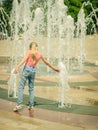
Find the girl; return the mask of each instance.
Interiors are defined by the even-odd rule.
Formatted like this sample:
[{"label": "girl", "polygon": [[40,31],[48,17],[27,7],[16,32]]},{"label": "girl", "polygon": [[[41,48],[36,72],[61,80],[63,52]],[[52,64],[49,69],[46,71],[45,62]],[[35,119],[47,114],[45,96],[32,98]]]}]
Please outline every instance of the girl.
[{"label": "girl", "polygon": [[33,42],[29,45],[29,49],[26,55],[20,62],[16,67],[14,70],[14,73],[17,73],[19,68],[25,63],[25,64],[22,74],[20,84],[18,91],[18,95],[17,104],[15,108],[14,107],[14,111],[16,111],[22,108],[21,104],[23,100],[23,93],[26,82],[26,80],[28,80],[29,92],[29,96],[30,100],[29,105],[29,110],[32,110],[34,105],[34,83],[36,68],[36,66],[39,60],[41,59],[44,63],[57,72],[59,72],[59,69],[54,67],[54,66],[50,64],[38,50],[38,46],[37,43]]}]

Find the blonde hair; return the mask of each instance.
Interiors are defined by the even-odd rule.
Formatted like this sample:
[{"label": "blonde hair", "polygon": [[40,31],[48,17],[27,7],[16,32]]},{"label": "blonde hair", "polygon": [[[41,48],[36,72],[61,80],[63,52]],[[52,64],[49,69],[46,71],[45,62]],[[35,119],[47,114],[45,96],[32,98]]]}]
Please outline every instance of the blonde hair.
[{"label": "blonde hair", "polygon": [[33,49],[35,49],[32,55],[32,58],[34,62],[36,59],[36,49],[38,46],[39,45],[35,42],[31,42],[29,46],[29,49],[31,49],[34,44],[36,48]]}]

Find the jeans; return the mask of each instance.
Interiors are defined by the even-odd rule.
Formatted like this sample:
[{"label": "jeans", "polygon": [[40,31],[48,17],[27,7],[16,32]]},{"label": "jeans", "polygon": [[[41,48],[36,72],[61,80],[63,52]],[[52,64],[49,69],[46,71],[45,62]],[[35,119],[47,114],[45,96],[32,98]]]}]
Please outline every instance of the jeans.
[{"label": "jeans", "polygon": [[35,106],[34,105],[34,81],[35,77],[36,69],[35,67],[25,66],[24,67],[21,78],[20,85],[18,91],[18,96],[17,105],[21,105],[21,104],[23,101],[23,96],[24,88],[26,84],[27,79],[28,80],[29,92],[29,99],[30,99],[29,103],[29,107]]}]

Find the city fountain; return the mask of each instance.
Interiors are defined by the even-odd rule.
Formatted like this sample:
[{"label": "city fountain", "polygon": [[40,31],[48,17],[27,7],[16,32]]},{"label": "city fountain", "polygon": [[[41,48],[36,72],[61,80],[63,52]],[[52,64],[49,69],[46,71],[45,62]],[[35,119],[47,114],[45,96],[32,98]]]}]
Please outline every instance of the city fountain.
[{"label": "city fountain", "polygon": [[[68,83],[68,78],[70,71],[73,71],[75,67],[79,69],[80,72],[83,72],[83,64],[85,55],[85,45],[86,25],[86,20],[83,8],[83,6],[80,10],[78,15],[78,19],[75,25],[74,20],[71,16],[67,15],[67,11],[68,9],[66,5],[65,7],[63,0],[49,0],[45,2],[45,6],[39,6],[34,9],[36,10],[31,11],[28,2],[28,0],[21,1],[19,5],[18,0],[14,0],[13,3],[13,7],[11,12],[10,21],[13,43],[11,62],[11,71],[16,66],[19,61],[25,54],[28,48],[29,43],[33,40],[34,41],[38,42],[40,50],[42,50],[45,55],[50,62],[56,65],[57,65],[57,63],[61,71],[60,72],[57,76],[59,80],[58,84],[59,88],[58,97],[59,107],[64,108],[62,107],[70,106],[68,102],[70,99],[70,103],[71,102],[70,98],[66,96],[66,94],[70,89],[70,87]],[[17,89],[14,88],[18,85],[15,84],[18,82],[18,74],[16,75],[12,73],[11,74],[8,84],[9,86],[8,97],[12,97],[16,98],[17,96]],[[75,35],[75,31],[76,31],[77,45],[77,47],[73,42],[73,40]],[[52,72],[49,68],[47,70],[49,75]],[[73,59],[77,60],[77,64],[73,63],[75,62],[71,60]],[[12,89],[13,90],[15,94],[11,96],[10,91],[12,94]],[[41,65],[39,68],[39,73],[42,70]],[[47,44],[42,44],[44,40]],[[44,46],[45,45],[46,49],[43,50]],[[35,1],[32,2],[33,6]],[[32,12],[34,13],[32,16]],[[15,81],[14,83],[13,85],[13,81]],[[87,19],[88,21],[88,16]],[[77,50],[76,52],[74,51]]]}]

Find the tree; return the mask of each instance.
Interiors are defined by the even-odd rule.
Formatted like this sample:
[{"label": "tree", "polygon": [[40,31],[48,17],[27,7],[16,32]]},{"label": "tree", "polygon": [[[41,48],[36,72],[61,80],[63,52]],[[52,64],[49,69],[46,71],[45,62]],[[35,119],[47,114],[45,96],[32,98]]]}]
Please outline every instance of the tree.
[{"label": "tree", "polygon": [[77,16],[82,5],[82,2],[81,1],[73,0],[68,1],[70,0],[64,0],[65,5],[69,6],[68,7],[68,14],[72,16],[76,22],[77,19]]},{"label": "tree", "polygon": [[13,0],[3,0],[3,7],[7,14],[10,16],[10,12],[12,8],[12,6]]},{"label": "tree", "polygon": [[94,33],[94,31],[97,31],[98,33],[98,20],[97,22],[98,16],[98,1],[94,0],[88,0],[90,1],[86,0],[81,0],[83,4],[85,2],[87,3],[83,5],[85,6],[83,6],[86,16],[88,16],[92,19],[90,20],[94,20],[92,21],[94,22],[90,21],[89,24],[87,26],[87,34]]},{"label": "tree", "polygon": [[[93,8],[96,9],[98,8],[98,1],[96,0],[89,0],[89,1],[91,4],[88,3],[87,5],[88,0],[69,0],[71,1],[67,0],[64,0],[65,5],[69,6],[68,7],[68,14],[72,16],[74,19],[76,23],[77,19],[77,16],[79,12],[80,8],[81,10],[82,5],[85,13],[86,18],[92,11],[93,11],[91,5],[92,3]],[[91,22],[90,22],[87,27],[87,34],[91,34],[90,33],[92,29],[92,33],[94,33],[93,23]],[[97,21],[94,16],[92,18],[97,29],[98,32],[98,25]],[[98,17],[98,10],[96,13],[97,19]],[[86,2],[86,3],[83,7],[83,3]]]},{"label": "tree", "polygon": [[[12,11],[13,0],[3,0],[2,4],[3,2],[2,6],[5,11],[10,18],[11,9]],[[9,37],[11,34],[11,29],[9,24],[9,20],[7,16],[6,20],[7,22],[7,27],[6,27],[8,34]],[[20,0],[17,1],[20,2]]]},{"label": "tree", "polygon": [[12,0],[6,1],[3,0],[2,2],[0,16],[1,16],[0,19],[1,19],[0,30],[5,33],[5,34],[9,36],[10,35],[10,31],[9,18],[9,12],[10,14],[9,9],[10,11],[12,6],[11,3],[12,5]]},{"label": "tree", "polygon": [[[11,9],[12,11],[13,0],[3,0],[3,7],[7,14],[10,16],[10,15]],[[20,3],[20,0],[17,1]]]}]

